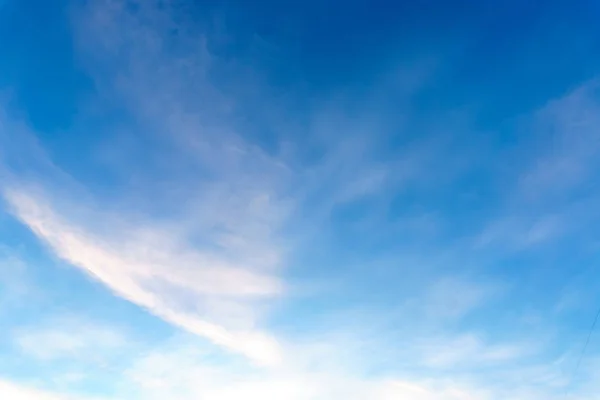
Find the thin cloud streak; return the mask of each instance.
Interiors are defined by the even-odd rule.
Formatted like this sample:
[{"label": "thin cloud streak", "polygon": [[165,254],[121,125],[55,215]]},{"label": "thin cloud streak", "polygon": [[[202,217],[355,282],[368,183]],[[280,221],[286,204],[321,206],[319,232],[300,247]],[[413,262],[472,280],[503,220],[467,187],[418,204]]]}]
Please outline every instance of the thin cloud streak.
[{"label": "thin cloud streak", "polygon": [[[181,293],[192,296],[193,306],[201,305],[204,297],[233,297],[242,300],[247,297],[277,295],[281,290],[276,278],[264,276],[226,265],[203,265],[201,256],[199,265],[191,264],[196,267],[194,279],[189,276],[189,272],[182,268],[181,263],[190,263],[174,254],[161,254],[161,258],[153,258],[144,253],[132,254],[120,252],[113,247],[114,243],[106,243],[87,232],[81,227],[70,224],[61,219],[42,199],[36,198],[25,192],[12,189],[4,193],[16,216],[53,249],[59,257],[83,270],[106,285],[118,295],[146,309],[169,322],[209,339],[220,345],[243,354],[260,363],[270,364],[279,362],[281,356],[276,341],[258,332],[247,332],[233,333],[221,326],[204,320],[193,310],[186,310],[183,303],[177,303]],[[171,264],[163,264],[166,258]]]},{"label": "thin cloud streak", "polygon": [[20,385],[9,381],[0,379],[0,395],[2,398],[14,400],[92,400],[89,398],[85,399],[81,397],[77,397],[53,393],[32,388],[24,385]]}]

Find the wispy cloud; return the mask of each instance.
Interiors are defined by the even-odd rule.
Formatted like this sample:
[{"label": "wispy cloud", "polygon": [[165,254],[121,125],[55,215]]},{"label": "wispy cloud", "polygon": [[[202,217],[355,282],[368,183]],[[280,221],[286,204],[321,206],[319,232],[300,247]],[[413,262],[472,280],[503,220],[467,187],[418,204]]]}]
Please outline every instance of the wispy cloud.
[{"label": "wispy cloud", "polygon": [[127,342],[124,336],[116,330],[80,319],[69,317],[64,317],[46,321],[42,324],[36,324],[32,326],[22,327],[13,333],[13,338],[21,353],[42,361],[50,361],[64,359],[77,359],[83,362],[96,361],[110,353],[115,354],[115,352],[123,351]]},{"label": "wispy cloud", "polygon": [[525,355],[530,352],[525,345],[520,346],[514,345],[493,345],[485,344],[478,336],[471,334],[465,334],[455,338],[445,337],[440,339],[427,341],[421,344],[424,354],[424,365],[433,368],[451,369],[455,370],[469,366],[477,366],[496,365],[506,363],[521,358]]},{"label": "wispy cloud", "polygon": [[500,283],[493,284],[454,277],[449,277],[445,278],[441,278],[434,282],[425,295],[421,300],[424,306],[424,312],[432,318],[447,319],[455,319],[463,317],[472,311],[484,305],[495,297],[502,293],[503,289]]},{"label": "wispy cloud", "polygon": [[202,308],[212,305],[202,303],[207,298],[217,302],[221,299],[240,299],[276,295],[281,289],[277,279],[259,274],[228,264],[224,261],[203,253],[177,251],[169,246],[170,239],[164,236],[165,240],[157,243],[162,247],[157,248],[151,243],[136,240],[124,242],[125,238],[99,238],[82,227],[65,222],[42,200],[20,191],[8,190],[4,193],[7,200],[12,206],[16,215],[42,239],[47,242],[60,257],[85,271],[106,285],[117,294],[147,309],[162,318],[195,333],[205,336],[219,344],[253,357],[258,361],[269,363],[277,361],[279,357],[276,342],[256,332],[234,334],[219,325],[205,321],[202,317]]},{"label": "wispy cloud", "polygon": [[600,104],[597,79],[593,79],[559,98],[551,101],[538,111],[519,120],[516,129],[521,132],[530,134],[524,136],[522,146],[515,149],[512,156],[519,160],[510,170],[513,175],[514,184],[507,187],[499,212],[501,216],[486,227],[477,240],[479,245],[502,244],[513,250],[521,250],[546,244],[585,229],[591,220],[597,220],[598,214],[589,203],[596,201],[598,194],[595,188],[598,178],[596,172],[598,168],[597,157],[600,147],[597,132],[599,126],[598,111]]},{"label": "wispy cloud", "polygon": [[65,395],[56,394],[32,388],[25,385],[21,385],[8,381],[0,380],[0,395],[6,398],[17,400],[80,400],[82,399]]},{"label": "wispy cloud", "polygon": [[[337,157],[331,154],[305,171],[296,170],[293,160],[270,155],[258,145],[243,138],[234,122],[239,118],[232,110],[234,97],[222,96],[207,75],[216,62],[206,51],[205,42],[186,32],[178,42],[181,46],[174,50],[166,37],[175,24],[170,13],[142,3],[134,10],[117,1],[97,1],[75,11],[74,23],[78,44],[102,91],[99,102],[105,97],[124,106],[131,115],[138,142],[156,144],[145,147],[146,169],[140,171],[127,157],[109,160],[110,167],[127,176],[120,187],[120,194],[106,200],[56,166],[52,166],[52,174],[64,174],[69,185],[78,187],[77,195],[44,182],[47,177],[25,181],[21,175],[3,189],[4,196],[13,213],[61,258],[103,283],[116,294],[146,309],[167,321],[262,363],[275,364],[282,358],[277,340],[258,327],[266,300],[282,295],[286,289],[281,277],[286,238],[282,234],[299,202],[315,196],[327,213],[327,204],[351,200],[380,190],[389,182],[415,175],[418,167],[411,157],[393,167],[352,160],[361,154],[364,134],[357,135],[358,144]],[[43,154],[33,154],[33,158],[46,158]],[[132,166],[136,178],[131,182]]]},{"label": "wispy cloud", "polygon": [[546,195],[564,197],[568,198],[582,185],[588,184],[595,179],[594,172],[597,161],[597,155],[600,150],[600,141],[597,134],[597,128],[600,124],[598,113],[600,107],[599,84],[597,79],[588,82],[562,98],[553,101],[537,113],[531,126],[540,135],[539,152],[533,158],[532,164],[522,175],[519,183],[521,192],[529,198],[533,197],[538,199]]},{"label": "wispy cloud", "polygon": [[[479,398],[467,393],[475,393],[452,382],[419,382],[397,379],[367,379],[349,372],[343,364],[326,358],[336,355],[323,353],[317,348],[301,348],[299,353],[295,353],[292,362],[277,370],[248,370],[241,366],[228,365],[224,367],[208,364],[196,346],[182,345],[180,340],[178,345],[172,345],[164,349],[157,348],[151,353],[138,360],[127,372],[127,376],[138,385],[145,398],[159,398],[176,394],[177,398],[236,399],[249,395],[258,398],[267,398],[283,396],[292,399],[327,399],[341,396],[354,400],[372,399],[383,400],[399,399],[405,397],[442,400]],[[229,383],[236,382],[235,386]]]},{"label": "wispy cloud", "polygon": [[6,310],[19,304],[22,298],[26,295],[30,297],[36,297],[31,293],[32,289],[27,279],[27,274],[25,264],[21,259],[9,252],[5,252],[0,247],[0,286],[1,290],[0,301],[0,310]]}]

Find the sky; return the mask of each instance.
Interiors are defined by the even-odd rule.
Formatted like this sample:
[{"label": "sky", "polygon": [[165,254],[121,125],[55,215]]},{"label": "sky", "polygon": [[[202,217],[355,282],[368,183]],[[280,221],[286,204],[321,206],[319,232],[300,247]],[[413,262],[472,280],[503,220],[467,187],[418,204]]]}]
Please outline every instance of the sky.
[{"label": "sky", "polygon": [[384,1],[166,0],[0,0],[0,398],[19,400],[225,400],[252,399],[329,400],[519,400],[600,399],[600,332],[590,330],[600,304],[600,44],[600,3],[593,1]]}]

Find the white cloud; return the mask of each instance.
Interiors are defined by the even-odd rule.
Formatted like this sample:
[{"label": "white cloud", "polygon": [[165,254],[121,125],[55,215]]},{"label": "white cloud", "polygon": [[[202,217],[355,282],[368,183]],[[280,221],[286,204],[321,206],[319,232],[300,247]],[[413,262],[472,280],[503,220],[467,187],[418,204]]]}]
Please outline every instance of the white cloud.
[{"label": "white cloud", "polygon": [[[460,338],[454,341],[448,338],[440,338],[436,351],[447,352],[442,366],[436,359],[430,367],[470,366],[471,372],[457,373],[457,369],[447,368],[444,374],[440,375],[431,370],[423,373],[392,371],[376,376],[369,376],[359,362],[353,361],[348,366],[347,352],[352,352],[359,360],[362,356],[355,351],[362,345],[351,341],[348,336],[339,340],[333,335],[326,341],[312,341],[310,346],[288,346],[286,363],[265,370],[240,361],[234,357],[222,357],[210,346],[194,337],[177,335],[166,343],[156,345],[142,352],[131,353],[118,363],[125,369],[116,371],[114,376],[106,376],[106,387],[112,394],[106,399],[121,400],[136,398],[150,400],[167,398],[175,400],[239,400],[247,398],[287,398],[293,400],[328,400],[334,398],[343,398],[351,400],[493,400],[503,398],[518,398],[524,400],[535,400],[539,398],[557,399],[555,382],[564,377],[543,363],[523,367],[504,363],[517,355],[506,346],[488,346],[475,338]],[[429,349],[414,348],[411,353],[412,365],[429,362]],[[477,372],[482,367],[492,367],[492,372],[483,375]],[[72,397],[41,397],[56,400]],[[579,398],[592,400],[583,393]]]},{"label": "white cloud", "polygon": [[422,299],[424,311],[430,318],[453,319],[461,318],[477,308],[482,306],[491,299],[501,293],[503,287],[498,283],[493,284],[478,282],[471,280],[454,277],[441,278],[434,282],[427,291]]},{"label": "white cloud", "polygon": [[540,141],[538,151],[534,153],[534,158],[532,163],[522,175],[519,183],[521,194],[528,198],[543,199],[546,195],[563,197],[591,178],[597,164],[600,151],[600,143],[598,139],[597,130],[600,125],[600,97],[599,93],[600,81],[596,79],[585,83],[567,95],[551,102],[536,114],[532,126],[538,133]]},{"label": "white cloud", "polygon": [[[204,320],[204,299],[230,299],[240,302],[240,307],[255,298],[276,295],[281,291],[281,285],[276,277],[248,270],[239,265],[232,265],[214,255],[202,253],[188,249],[172,249],[169,244],[172,240],[165,231],[161,236],[165,238],[164,242],[145,242],[139,239],[130,241],[124,239],[117,234],[111,237],[99,237],[82,226],[71,224],[59,216],[43,199],[21,190],[10,189],[5,191],[5,195],[16,216],[52,248],[58,256],[81,269],[106,285],[118,295],[149,310],[156,315],[191,332],[204,336],[218,344],[246,355],[259,362],[268,364],[278,362],[280,356],[276,340],[256,331],[231,332],[226,328]],[[105,218],[100,212],[96,218]]]},{"label": "white cloud", "polygon": [[128,340],[117,330],[79,318],[69,317],[61,317],[25,327],[21,327],[14,332],[13,338],[21,353],[35,358],[41,361],[51,361],[61,359],[75,359],[85,362],[96,361],[110,354],[114,355],[118,352],[125,349]]},{"label": "white cloud", "polygon": [[10,308],[17,306],[21,303],[22,298],[26,296],[30,298],[38,297],[34,292],[28,279],[25,263],[17,256],[5,251],[0,245],[0,315]]},{"label": "white cloud", "polygon": [[82,400],[84,399],[70,396],[52,393],[17,384],[9,381],[0,379],[0,398],[14,400]]},{"label": "white cloud", "polygon": [[439,384],[429,387],[425,384],[419,384],[397,380],[384,383],[377,389],[376,394],[373,398],[380,400],[402,400],[406,399],[415,400],[485,400],[490,399],[490,396],[482,390],[475,388],[462,387],[451,383]]},{"label": "white cloud", "polygon": [[[137,385],[138,394],[145,399],[173,398],[179,400],[197,399],[216,400],[240,400],[246,398],[284,398],[294,400],[326,400],[334,398],[343,398],[351,400],[400,400],[406,398],[424,400],[486,400],[479,389],[441,380],[426,381],[377,378],[370,379],[348,372],[342,362],[333,353],[326,354],[317,348],[303,347],[289,359],[289,363],[276,369],[266,370],[248,369],[244,366],[219,363],[215,364],[207,363],[208,358],[194,346],[182,345],[180,340],[177,345],[154,349],[151,353],[137,360],[128,370],[125,376]],[[327,346],[338,347],[333,342]]]},{"label": "white cloud", "polygon": [[475,239],[475,246],[500,245],[511,250],[521,251],[558,241],[589,226],[591,221],[597,221],[599,216],[594,205],[598,200],[597,186],[600,155],[600,141],[597,133],[600,126],[600,80],[592,79],[563,96],[552,101],[536,112],[520,120],[517,130],[523,133],[523,143],[509,156],[516,161],[506,170],[515,175],[510,177],[511,183],[505,189],[506,196],[502,199],[498,214]]},{"label": "white cloud", "polygon": [[423,364],[428,367],[433,368],[450,369],[455,370],[466,367],[472,368],[480,366],[505,364],[506,362],[518,360],[532,351],[525,346],[507,345],[490,345],[485,343],[477,336],[473,334],[463,334],[457,337],[445,337],[434,339],[425,340],[420,345],[423,356]]}]

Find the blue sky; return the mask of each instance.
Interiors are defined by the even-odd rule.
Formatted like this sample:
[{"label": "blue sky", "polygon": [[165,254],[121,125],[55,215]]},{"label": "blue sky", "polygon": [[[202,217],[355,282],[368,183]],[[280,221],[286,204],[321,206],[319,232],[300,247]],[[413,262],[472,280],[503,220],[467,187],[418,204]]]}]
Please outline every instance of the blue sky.
[{"label": "blue sky", "polygon": [[404,400],[599,399],[600,332],[592,334],[583,358],[579,358],[600,302],[598,256],[600,249],[600,30],[595,26],[600,10],[595,1],[497,2],[310,1],[297,4],[268,0],[258,2],[96,0],[72,1],[2,0],[0,8],[0,397],[21,400],[82,400],[161,399],[185,400],[290,399]]}]

